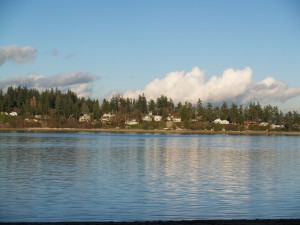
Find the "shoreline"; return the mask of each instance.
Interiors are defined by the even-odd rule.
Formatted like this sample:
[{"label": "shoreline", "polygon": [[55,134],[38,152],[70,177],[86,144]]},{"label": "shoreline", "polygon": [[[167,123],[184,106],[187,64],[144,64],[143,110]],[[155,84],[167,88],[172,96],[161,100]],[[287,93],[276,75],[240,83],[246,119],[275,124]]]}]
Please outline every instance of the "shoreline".
[{"label": "shoreline", "polygon": [[242,219],[236,219],[238,220],[232,219],[234,220],[193,220],[171,221],[145,221],[123,222],[112,222],[114,221],[108,222],[0,222],[0,225],[68,225],[66,224],[75,225],[284,225],[291,224],[293,225],[300,224],[300,219],[256,219],[252,220]]},{"label": "shoreline", "polygon": [[115,129],[111,128],[107,129],[96,129],[92,128],[88,129],[78,128],[0,128],[0,132],[4,133],[7,132],[41,132],[70,133],[84,132],[99,133],[117,133],[140,134],[175,134],[208,135],[216,135],[220,134],[225,135],[247,135],[251,136],[255,135],[260,136],[300,136],[300,132],[282,131],[283,132],[277,131],[221,131],[199,130],[161,130],[163,129],[158,130],[154,130],[132,129],[119,129],[115,128]]}]

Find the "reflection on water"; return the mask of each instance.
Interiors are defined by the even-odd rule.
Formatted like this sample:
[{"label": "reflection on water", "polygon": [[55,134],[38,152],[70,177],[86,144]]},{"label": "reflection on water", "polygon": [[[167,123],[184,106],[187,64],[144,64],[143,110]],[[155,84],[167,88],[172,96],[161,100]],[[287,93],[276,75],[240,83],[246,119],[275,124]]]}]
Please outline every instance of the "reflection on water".
[{"label": "reflection on water", "polygon": [[298,137],[278,136],[229,136],[221,135],[211,136],[116,134],[75,133],[69,134],[34,133],[0,133],[0,221],[112,221],[209,219],[300,218],[300,177],[298,173],[300,166],[300,141]]}]

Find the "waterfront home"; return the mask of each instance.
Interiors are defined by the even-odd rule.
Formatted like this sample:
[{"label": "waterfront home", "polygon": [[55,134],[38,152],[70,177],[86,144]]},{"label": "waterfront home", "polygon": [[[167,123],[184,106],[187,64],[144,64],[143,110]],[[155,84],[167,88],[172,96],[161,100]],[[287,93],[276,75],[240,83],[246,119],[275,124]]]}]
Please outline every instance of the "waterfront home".
[{"label": "waterfront home", "polygon": [[79,122],[89,122],[90,118],[90,115],[89,114],[85,114],[79,117]]},{"label": "waterfront home", "polygon": [[34,117],[37,119],[42,119],[42,116],[40,115],[35,115]]},{"label": "waterfront home", "polygon": [[17,116],[18,115],[17,112],[11,111],[13,112],[9,113],[9,116]]},{"label": "waterfront home", "polygon": [[133,120],[127,121],[126,120],[125,124],[130,126],[131,125],[137,125],[138,123],[135,119],[131,119]]},{"label": "waterfront home", "polygon": [[25,118],[24,121],[27,122],[31,123],[35,123],[40,122],[36,119],[29,118]]},{"label": "waterfront home", "polygon": [[284,125],[277,125],[273,124],[269,127],[272,129],[281,129],[285,127]]},{"label": "waterfront home", "polygon": [[155,115],[154,117],[154,121],[158,122],[162,121],[162,116],[158,115]]},{"label": "waterfront home", "polygon": [[172,120],[174,123],[180,123],[181,122],[181,118],[177,117],[173,117]]},{"label": "waterfront home", "polygon": [[264,126],[265,127],[269,125],[270,124],[266,122],[262,122],[258,125],[260,126]]},{"label": "waterfront home", "polygon": [[111,120],[115,117],[115,115],[110,113],[106,113],[102,116],[101,121],[107,122]]},{"label": "waterfront home", "polygon": [[168,121],[171,121],[177,123],[181,122],[181,118],[180,117],[172,116],[174,115],[169,115],[167,118]]},{"label": "waterfront home", "polygon": [[214,119],[213,123],[218,124],[229,124],[229,121],[225,120],[222,120],[219,118],[215,120]]},{"label": "waterfront home", "polygon": [[152,120],[152,116],[150,115],[146,115],[143,117],[143,121],[151,122]]}]

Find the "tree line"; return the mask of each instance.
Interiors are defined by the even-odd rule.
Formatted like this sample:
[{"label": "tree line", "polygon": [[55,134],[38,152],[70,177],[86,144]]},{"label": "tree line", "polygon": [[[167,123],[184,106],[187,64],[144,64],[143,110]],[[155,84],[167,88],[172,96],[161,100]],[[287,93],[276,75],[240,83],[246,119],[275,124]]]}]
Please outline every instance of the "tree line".
[{"label": "tree line", "polygon": [[52,117],[62,117],[69,118],[70,116],[74,117],[78,119],[81,114],[92,113],[95,119],[100,119],[100,111],[99,104],[98,100],[93,100],[89,98],[80,98],[73,92],[69,90],[65,93],[57,89],[53,89],[42,91],[41,92],[36,89],[28,89],[25,87],[20,87],[15,88],[9,87],[5,93],[0,88],[0,112],[9,112],[13,111],[17,112],[19,116],[44,115],[48,115]]},{"label": "tree line", "polygon": [[98,127],[104,126],[100,120],[103,115],[108,113],[115,114],[115,119],[110,126],[117,126],[124,127],[127,120],[135,119],[141,124],[145,123],[142,118],[151,111],[153,115],[161,115],[164,122],[171,115],[182,118],[182,125],[186,128],[195,128],[195,124],[210,123],[218,118],[228,121],[233,124],[238,124],[242,125],[246,121],[267,122],[273,124],[285,125],[288,130],[299,130],[300,120],[300,114],[296,111],[290,111],[284,114],[277,106],[267,105],[263,106],[258,102],[253,102],[245,106],[237,104],[233,102],[228,103],[224,101],[221,104],[203,103],[200,98],[195,105],[188,101],[175,103],[172,99],[162,95],[156,99],[147,99],[144,95],[140,95],[135,99],[125,98],[120,95],[115,95],[109,100],[103,99],[101,103],[96,99],[80,97],[70,90],[63,92],[58,89],[48,89],[41,91],[20,86],[18,87],[9,87],[5,92],[0,88],[0,112],[9,112],[13,111],[17,112],[20,117],[28,117],[37,115],[48,116],[53,119],[60,119],[61,123],[71,120],[76,122],[81,115],[88,114]]}]

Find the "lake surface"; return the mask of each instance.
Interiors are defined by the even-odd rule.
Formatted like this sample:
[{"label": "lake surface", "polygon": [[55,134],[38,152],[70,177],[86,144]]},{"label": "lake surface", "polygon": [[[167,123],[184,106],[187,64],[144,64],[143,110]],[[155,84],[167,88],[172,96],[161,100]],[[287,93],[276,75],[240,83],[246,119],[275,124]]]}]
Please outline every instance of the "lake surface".
[{"label": "lake surface", "polygon": [[116,221],[165,220],[224,219],[300,218],[300,138],[296,136],[254,136],[194,135],[79,133],[0,133],[0,222],[9,221]]}]

